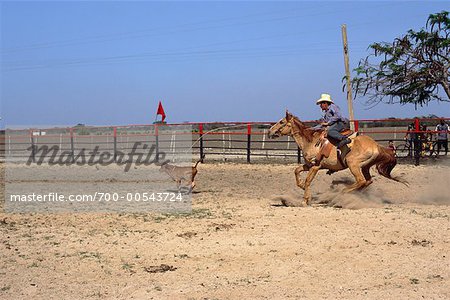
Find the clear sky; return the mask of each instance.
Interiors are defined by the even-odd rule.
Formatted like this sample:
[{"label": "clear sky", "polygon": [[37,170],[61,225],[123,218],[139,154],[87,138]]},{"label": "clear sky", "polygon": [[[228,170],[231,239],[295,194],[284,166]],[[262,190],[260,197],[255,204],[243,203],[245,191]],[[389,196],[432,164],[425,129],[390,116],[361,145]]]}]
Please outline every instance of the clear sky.
[{"label": "clear sky", "polygon": [[[149,124],[153,123],[159,99],[163,102],[168,122],[245,121],[277,121],[287,108],[302,119],[317,119],[321,114],[314,101],[323,93],[328,92],[346,112],[346,102],[341,80],[344,75],[341,29],[341,24],[346,23],[348,28],[351,68],[356,67],[359,60],[367,55],[367,45],[377,41],[390,41],[409,30],[423,27],[429,14],[450,9],[449,1],[318,2],[293,1],[239,2],[149,2],[92,1],[14,2],[1,2],[1,109],[2,125],[74,125],[78,123],[101,125]],[[357,98],[354,105],[355,118],[408,117],[431,114],[450,117],[450,103],[436,103],[415,111],[413,106],[406,106],[382,104],[370,109],[363,105],[365,99]]]}]

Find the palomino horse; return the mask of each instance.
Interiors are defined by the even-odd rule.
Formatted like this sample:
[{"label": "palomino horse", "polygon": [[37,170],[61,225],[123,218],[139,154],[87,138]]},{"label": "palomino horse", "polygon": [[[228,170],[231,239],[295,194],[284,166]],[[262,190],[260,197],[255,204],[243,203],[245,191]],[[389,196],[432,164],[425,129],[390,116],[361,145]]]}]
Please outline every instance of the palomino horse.
[{"label": "palomino horse", "polygon": [[[305,125],[296,117],[286,111],[286,116],[270,128],[268,134],[270,138],[275,138],[286,135],[293,137],[303,153],[305,164],[301,165],[295,169],[296,185],[304,190],[304,197],[303,205],[308,205],[311,199],[310,185],[317,173],[321,169],[328,169],[330,173],[349,168],[357,182],[343,190],[347,192],[366,187],[372,183],[370,172],[370,168],[375,164],[379,174],[387,178],[400,182],[398,179],[392,178],[390,174],[396,163],[396,159],[392,151],[379,145],[371,138],[367,136],[358,136],[352,139],[352,142],[348,145],[351,150],[342,160],[338,158],[336,147],[333,146],[328,156],[323,158],[318,161],[317,158],[321,158],[319,152],[323,130],[319,131],[315,131]],[[305,181],[301,180],[299,174],[304,171],[308,171]]]}]

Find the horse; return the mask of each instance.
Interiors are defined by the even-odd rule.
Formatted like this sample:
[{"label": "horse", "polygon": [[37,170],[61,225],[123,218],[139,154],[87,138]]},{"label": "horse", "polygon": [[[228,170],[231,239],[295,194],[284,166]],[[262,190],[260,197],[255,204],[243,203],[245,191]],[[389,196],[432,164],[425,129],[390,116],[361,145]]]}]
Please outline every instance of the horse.
[{"label": "horse", "polygon": [[[302,151],[305,162],[295,169],[295,176],[297,186],[304,190],[303,202],[302,206],[308,206],[311,200],[311,193],[310,186],[318,171],[322,169],[327,169],[329,174],[348,168],[357,181],[343,190],[346,193],[365,188],[372,183],[370,168],[375,165],[379,174],[389,179],[399,182],[401,181],[391,176],[391,172],[397,163],[396,158],[392,150],[381,146],[370,137],[363,135],[355,135],[351,137],[352,142],[348,145],[349,151],[344,158],[338,157],[337,148],[331,145],[325,157],[321,153],[323,143],[329,143],[324,138],[325,133],[324,130],[314,130],[303,123],[297,117],[286,111],[286,116],[270,128],[268,134],[269,138],[276,138],[282,136],[290,136],[294,138],[297,144]],[[300,177],[300,172],[308,171],[306,178],[303,182]]]}]

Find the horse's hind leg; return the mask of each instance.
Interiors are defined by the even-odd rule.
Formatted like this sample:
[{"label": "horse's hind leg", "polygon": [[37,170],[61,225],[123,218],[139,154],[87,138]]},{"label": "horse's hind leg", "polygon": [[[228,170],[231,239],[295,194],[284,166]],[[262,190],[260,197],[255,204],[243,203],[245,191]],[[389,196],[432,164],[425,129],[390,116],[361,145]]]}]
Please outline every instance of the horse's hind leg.
[{"label": "horse's hind leg", "polygon": [[362,170],[361,168],[364,177],[366,181],[365,183],[365,187],[369,186],[373,181],[370,179],[372,178],[370,174],[370,171],[371,165],[366,166],[362,167]]},{"label": "horse's hind leg", "polygon": [[300,177],[300,173],[306,171],[308,171],[310,168],[305,164],[299,166],[294,170],[295,174],[296,182],[297,186],[304,190],[305,190],[305,186],[306,178],[305,181],[302,181]]},{"label": "horse's hind leg", "polygon": [[376,162],[376,157],[378,154],[378,152],[372,152],[372,156],[368,159],[364,165],[365,166],[362,166],[361,170],[366,181],[364,185],[364,187],[370,186],[369,185],[373,182],[371,178],[373,177],[370,174],[370,169]]},{"label": "horse's hind leg", "polygon": [[357,189],[359,189],[365,186],[366,186],[366,180],[361,167],[360,168],[360,163],[349,163],[348,166],[351,172],[355,178],[356,179],[356,183],[344,189],[343,192],[347,193]]},{"label": "horse's hind leg", "polygon": [[306,205],[308,205],[311,199],[311,193],[310,186],[312,181],[315,177],[317,173],[320,169],[322,167],[318,166],[314,166],[309,169],[309,172],[305,180],[304,198],[304,202],[302,202]]}]

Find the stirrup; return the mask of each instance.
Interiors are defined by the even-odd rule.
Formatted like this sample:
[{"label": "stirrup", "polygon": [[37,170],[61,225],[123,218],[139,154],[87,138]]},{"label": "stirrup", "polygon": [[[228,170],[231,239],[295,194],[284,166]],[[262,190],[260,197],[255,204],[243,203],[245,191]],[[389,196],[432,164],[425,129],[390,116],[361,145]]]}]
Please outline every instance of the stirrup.
[{"label": "stirrup", "polygon": [[352,142],[351,139],[350,140],[347,136],[346,138],[342,140],[338,143],[336,147],[337,147],[337,149],[341,150],[341,148],[351,143]]},{"label": "stirrup", "polygon": [[346,145],[341,146],[342,149],[337,148],[337,151],[341,158],[345,158],[348,153],[349,153],[351,149],[348,146],[348,144],[344,144]]}]

